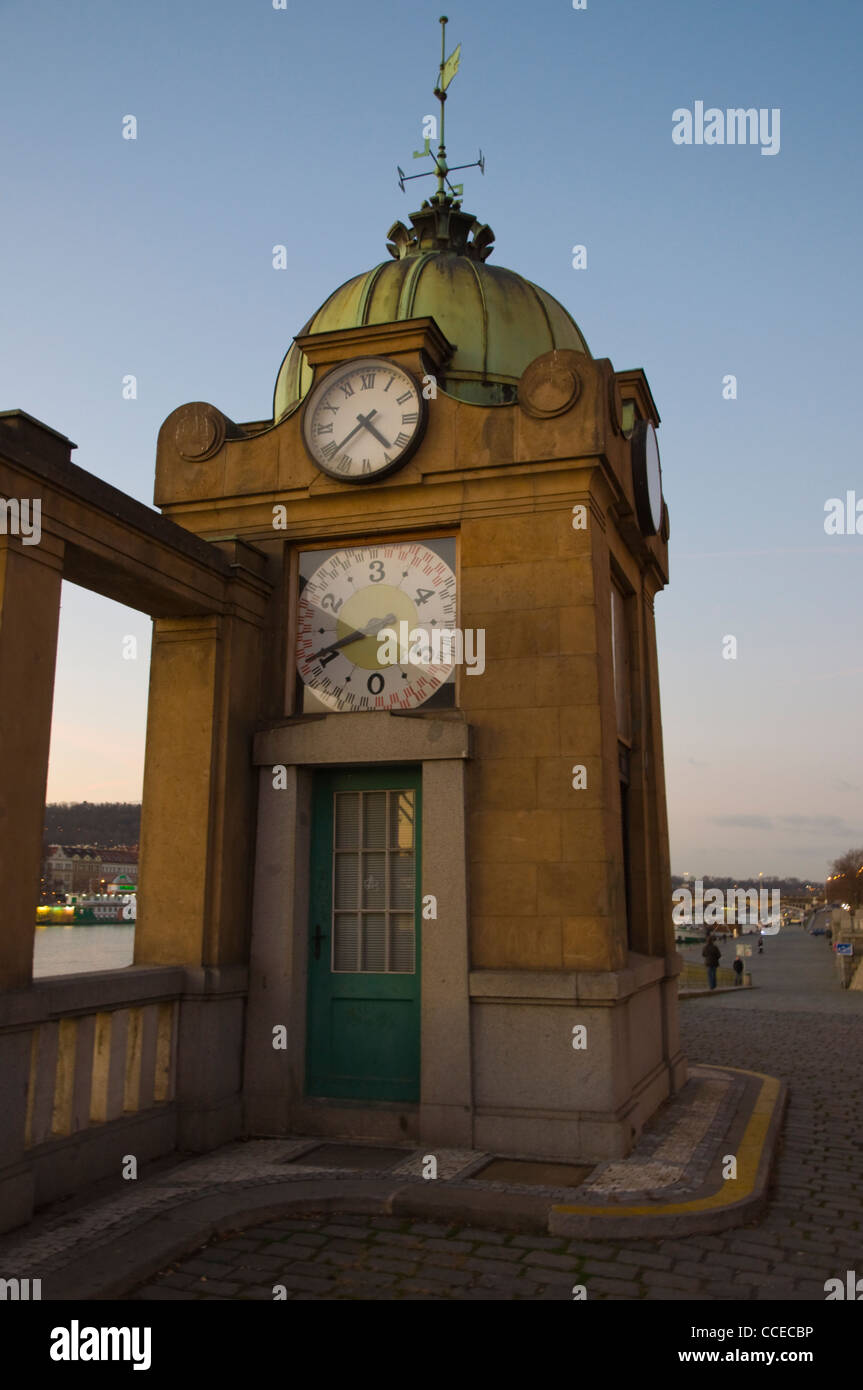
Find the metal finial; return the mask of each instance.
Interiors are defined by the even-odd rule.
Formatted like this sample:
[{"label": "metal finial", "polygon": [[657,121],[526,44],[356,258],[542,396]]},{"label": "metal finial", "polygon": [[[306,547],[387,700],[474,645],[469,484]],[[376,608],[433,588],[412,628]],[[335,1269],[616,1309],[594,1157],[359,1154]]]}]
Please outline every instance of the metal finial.
[{"label": "metal finial", "polygon": [[429,138],[425,138],[423,151],[414,151],[415,159],[430,155],[436,168],[421,174],[407,175],[399,167],[398,172],[400,188],[404,191],[406,182],[418,178],[422,178],[434,173],[437,179],[437,190],[429,202],[434,206],[449,206],[463,194],[463,186],[459,184],[453,185],[448,178],[449,172],[477,166],[484,175],[485,160],[480,149],[478,161],[450,168],[446,159],[445,132],[445,104],[448,87],[460,67],[461,43],[457,45],[450,56],[446,58],[446,26],[449,20],[444,14],[439,21],[441,25],[441,55],[438,78],[433,93],[438,100],[440,108],[438,149],[436,154],[431,150]]}]

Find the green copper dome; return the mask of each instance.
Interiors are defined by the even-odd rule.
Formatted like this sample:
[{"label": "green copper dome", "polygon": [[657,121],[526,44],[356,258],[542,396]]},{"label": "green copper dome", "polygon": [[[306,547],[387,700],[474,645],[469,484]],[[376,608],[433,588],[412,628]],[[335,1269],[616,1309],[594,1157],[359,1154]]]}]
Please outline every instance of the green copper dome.
[{"label": "green copper dome", "polygon": [[[590,353],[579,329],[567,310],[547,292],[510,270],[485,264],[495,238],[491,230],[460,210],[459,202],[447,198],[444,204],[426,204],[411,217],[412,231],[399,222],[390,229],[388,248],[393,259],[347,281],[331,295],[302,329],[304,334],[432,316],[455,350],[441,387],[452,396],[478,405],[507,404],[515,401],[517,383],[524,369],[537,357],[556,348]],[[312,372],[304,355],[294,342],[282,363],[275,388],[274,417],[276,422],[300,404],[311,386]]]}]

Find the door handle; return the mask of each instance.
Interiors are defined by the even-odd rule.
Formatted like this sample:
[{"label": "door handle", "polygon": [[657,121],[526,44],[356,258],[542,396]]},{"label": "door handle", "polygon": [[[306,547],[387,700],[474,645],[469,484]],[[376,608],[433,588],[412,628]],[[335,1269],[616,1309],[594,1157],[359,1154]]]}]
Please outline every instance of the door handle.
[{"label": "door handle", "polygon": [[313,938],[314,946],[314,955],[316,960],[320,958],[321,942],[327,939],[327,935],[321,932],[320,925],[316,924],[315,931]]}]

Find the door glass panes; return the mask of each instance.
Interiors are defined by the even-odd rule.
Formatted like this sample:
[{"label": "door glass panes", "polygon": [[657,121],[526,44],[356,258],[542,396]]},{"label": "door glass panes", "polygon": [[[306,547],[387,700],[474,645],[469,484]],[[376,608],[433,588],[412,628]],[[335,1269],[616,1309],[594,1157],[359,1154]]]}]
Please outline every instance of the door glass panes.
[{"label": "door glass panes", "polygon": [[412,852],[407,851],[391,852],[390,859],[390,904],[392,908],[412,912],[414,904],[414,857]]},{"label": "door glass panes", "polygon": [[416,852],[415,821],[416,795],[413,790],[335,793],[334,800],[334,836],[332,970],[340,972],[415,973],[415,928]]},{"label": "door glass panes", "polygon": [[364,909],[385,909],[387,905],[386,900],[386,852],[363,852],[362,875],[362,905]]},{"label": "door glass panes", "polygon": [[359,907],[359,887],[355,854],[337,853],[335,860],[335,874],[334,893],[335,899],[342,909],[355,909]]},{"label": "door glass panes", "polygon": [[394,849],[402,849],[413,852],[415,842],[414,837],[414,812],[415,804],[413,791],[390,792],[389,815],[389,844]]},{"label": "door glass panes", "polygon": [[386,973],[386,913],[363,913],[363,959],[361,969],[367,972]]},{"label": "door glass panes", "polygon": [[414,973],[415,940],[414,919],[412,914],[394,914],[391,931],[392,935],[392,968],[393,972]]},{"label": "door glass panes", "polygon": [[367,849],[384,849],[386,845],[386,803],[389,792],[377,792],[367,793],[358,793],[362,797],[363,805],[363,846]]},{"label": "door glass panes", "polygon": [[333,962],[333,969],[337,971],[355,971],[359,943],[359,916],[355,913],[340,912],[336,915],[334,935]]},{"label": "door glass panes", "polygon": [[336,849],[356,849],[359,845],[360,803],[361,793],[344,793],[339,795],[337,800],[338,812],[336,824]]}]

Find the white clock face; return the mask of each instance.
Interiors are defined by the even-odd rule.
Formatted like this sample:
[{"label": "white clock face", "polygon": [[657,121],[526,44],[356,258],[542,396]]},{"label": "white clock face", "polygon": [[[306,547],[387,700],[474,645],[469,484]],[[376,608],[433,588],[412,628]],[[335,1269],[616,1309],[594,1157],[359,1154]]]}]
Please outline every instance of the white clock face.
[{"label": "white clock face", "polygon": [[347,482],[370,481],[402,463],[419,443],[425,420],[425,403],[413,378],[401,368],[381,358],[362,358],[330,371],[315,387],[306,405],[303,418],[303,434],[307,449],[316,465],[331,476]]},{"label": "white clock face", "polygon": [[655,430],[651,424],[647,432],[646,447],[646,462],[648,501],[654,532],[659,531],[662,517],[662,489],[661,474],[658,445]]},{"label": "white clock face", "polygon": [[[447,680],[454,666],[447,642],[436,642],[434,633],[454,630],[456,623],[456,581],[453,571],[441,555],[420,542],[404,541],[339,550],[329,555],[309,577],[298,604],[297,669],[302,680],[324,706],[336,711],[351,712],[415,708],[425,703]],[[403,640],[398,643],[377,636],[385,628]]]},{"label": "white clock face", "polygon": [[655,535],[661,528],[663,507],[661,470],[656,432],[652,423],[640,418],[635,423],[632,433],[632,474],[637,516],[642,532],[645,536]]}]

